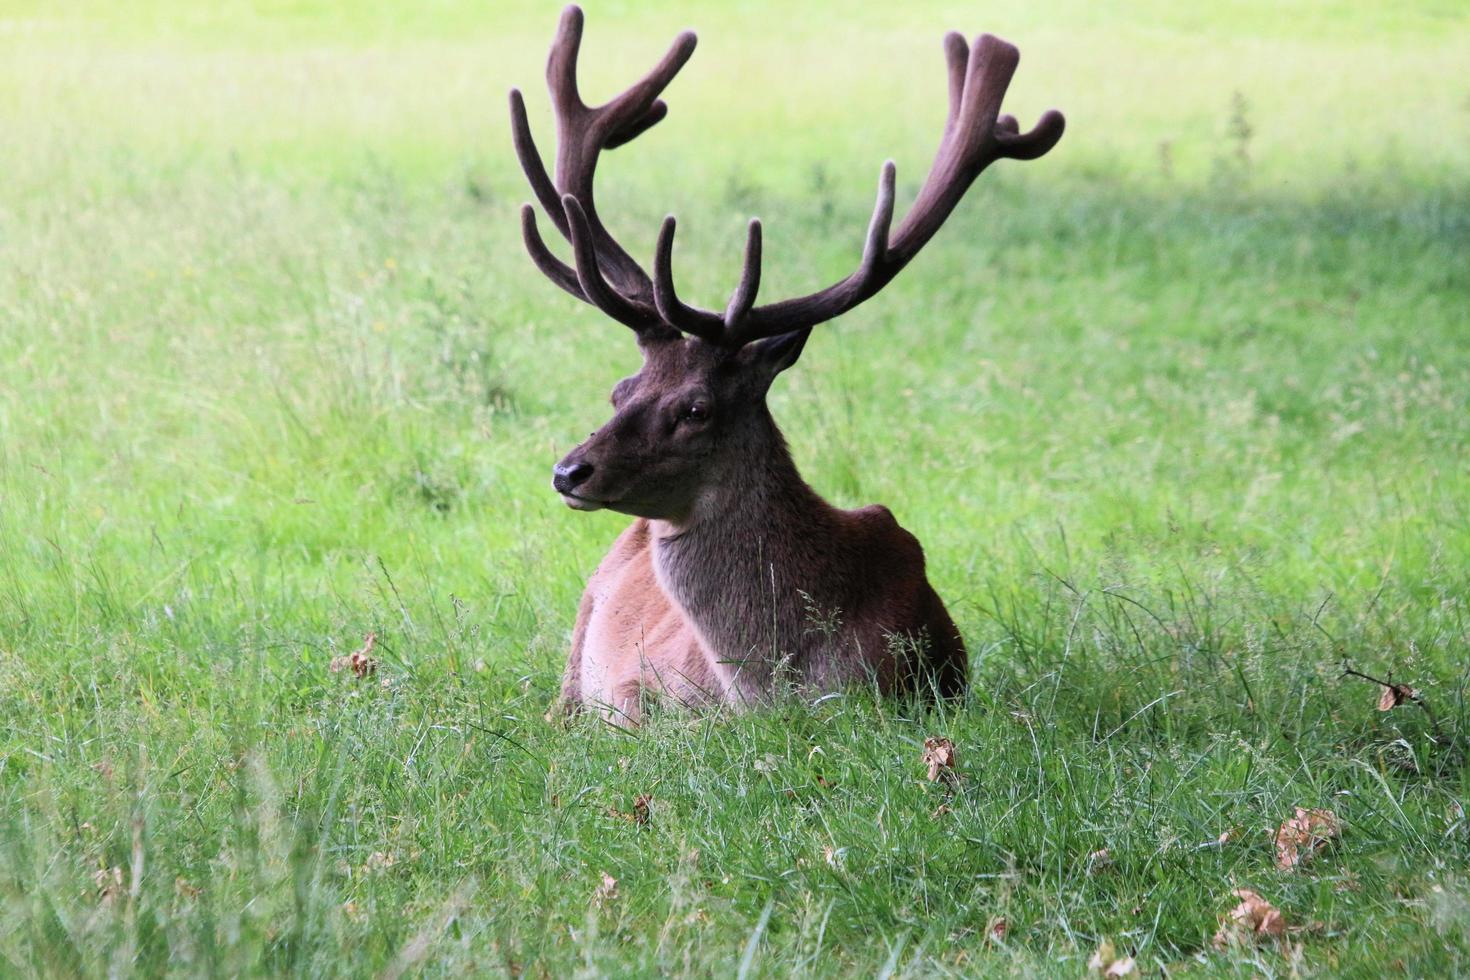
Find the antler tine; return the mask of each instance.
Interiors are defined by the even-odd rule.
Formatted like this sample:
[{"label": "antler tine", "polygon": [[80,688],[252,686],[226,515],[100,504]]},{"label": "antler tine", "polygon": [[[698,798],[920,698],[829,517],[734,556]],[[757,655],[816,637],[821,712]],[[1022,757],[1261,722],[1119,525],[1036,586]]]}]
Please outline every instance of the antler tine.
[{"label": "antler tine", "polygon": [[585,302],[590,302],[580,284],[577,271],[556,257],[545,244],[537,227],[535,207],[528,203],[521,208],[523,242],[534,263],[542,273],[555,284],[573,296]]},{"label": "antler tine", "polygon": [[762,268],[762,226],[759,219],[754,218],[749,221],[741,277],[728,302],[723,320],[726,337],[732,339],[740,332],[759,291]]},{"label": "antler tine", "polygon": [[865,280],[871,278],[887,255],[889,248],[889,237],[895,202],[896,164],[890,160],[885,162],[880,173],[879,187],[865,242],[863,255],[858,274]]},{"label": "antler tine", "polygon": [[954,128],[962,104],[967,64],[969,56],[969,46],[961,33],[951,31],[943,38],[949,79],[949,95],[947,119],[945,129],[946,134]]},{"label": "antler tine", "polygon": [[965,77],[959,123],[960,132],[954,148],[964,156],[971,156],[981,149],[985,140],[998,121],[1002,102],[1019,62],[1019,51],[1012,45],[990,34],[981,34],[972,44]]},{"label": "antler tine", "polygon": [[[678,35],[660,62],[639,81],[619,95],[594,111],[605,121],[606,134],[610,135],[634,120],[639,121],[649,113],[658,97],[690,58],[697,44],[697,37],[693,32],[685,30]],[[641,127],[640,132],[657,122],[660,116]]]},{"label": "antler tine", "polygon": [[519,161],[536,197],[560,233],[565,237],[569,234],[559,194],[547,171],[532,136],[523,97],[519,89],[513,87],[509,97],[514,148]]},{"label": "antler tine", "polygon": [[713,343],[719,343],[723,340],[724,321],[718,314],[687,305],[678,298],[673,282],[672,263],[672,251],[677,222],[673,215],[667,215],[662,224],[656,244],[653,279],[653,292],[656,310],[663,321],[679,330]]},{"label": "antler tine", "polygon": [[630,301],[609,285],[602,275],[599,257],[590,220],[582,205],[573,194],[565,194],[562,199],[569,228],[576,265],[576,274],[583,298],[614,319],[638,331],[659,326],[659,321],[645,308]]},{"label": "antler tine", "polygon": [[646,112],[629,123],[613,132],[604,143],[604,149],[614,149],[632,141],[662,120],[667,115],[668,105],[661,100],[655,100]]},{"label": "antler tine", "polygon": [[1003,117],[1011,122],[1009,131],[997,133],[996,139],[1003,151],[1001,156],[1022,161],[1039,158],[1051,150],[1062,137],[1065,127],[1065,120],[1062,114],[1055,110],[1048,110],[1031,130],[1021,135],[1013,116]]},{"label": "antler tine", "polygon": [[583,11],[575,5],[568,5],[563,11],[548,58],[546,74],[549,91],[559,117],[575,118],[585,114],[588,108],[580,97],[576,74],[577,64],[583,29]]}]

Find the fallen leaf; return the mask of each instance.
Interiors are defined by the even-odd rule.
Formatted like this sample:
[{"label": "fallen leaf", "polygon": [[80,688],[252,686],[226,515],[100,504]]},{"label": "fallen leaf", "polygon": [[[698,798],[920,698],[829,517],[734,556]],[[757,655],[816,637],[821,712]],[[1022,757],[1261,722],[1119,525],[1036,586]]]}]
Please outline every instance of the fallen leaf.
[{"label": "fallen leaf", "polygon": [[97,899],[101,905],[110,906],[123,891],[123,878],[121,866],[114,866],[110,868],[99,868],[93,875],[94,883],[97,889]]},{"label": "fallen leaf", "polygon": [[943,780],[949,784],[957,780],[956,765],[956,752],[951,739],[940,737],[927,737],[925,741],[921,760],[927,767],[927,779],[932,782]]},{"label": "fallen leaf", "polygon": [[1214,849],[1223,848],[1224,846],[1237,838],[1241,832],[1241,827],[1230,827],[1220,833],[1217,838],[1197,844],[1196,849]]},{"label": "fallen leaf", "polygon": [[396,856],[390,852],[375,851],[370,854],[363,865],[363,872],[371,872],[384,871],[394,866],[397,862]]},{"label": "fallen leaf", "polygon": [[1214,946],[1223,949],[1233,944],[1281,936],[1286,930],[1286,922],[1281,912],[1251,889],[1240,888],[1231,893],[1242,901],[1228,913],[1214,937]]},{"label": "fallen leaf", "polygon": [[618,880],[604,871],[601,875],[601,882],[593,892],[593,902],[600,907],[618,898]]},{"label": "fallen leaf", "polygon": [[1277,867],[1283,870],[1291,870],[1306,861],[1341,833],[1341,822],[1332,811],[1324,809],[1306,809],[1297,807],[1294,816],[1283,823],[1277,832],[1275,839],[1276,855],[1275,862]]},{"label": "fallen leaf", "polygon": [[1419,691],[1406,685],[1398,684],[1383,685],[1381,695],[1376,708],[1381,712],[1386,712],[1407,702],[1417,701],[1419,697]]},{"label": "fallen leaf", "polygon": [[1126,977],[1136,972],[1136,964],[1132,956],[1118,956],[1111,940],[1104,938],[1088,962],[1088,969],[1106,978]]},{"label": "fallen leaf", "polygon": [[651,818],[651,803],[653,799],[652,795],[644,793],[636,797],[631,811],[625,812],[611,805],[606,808],[608,816],[634,823],[640,826],[648,824]]},{"label": "fallen leaf", "polygon": [[[370,632],[364,636],[364,645],[349,655],[331,658],[328,669],[335,674],[349,668],[358,679],[365,678],[374,674],[378,666],[378,661],[370,656],[376,641],[376,633]],[[383,686],[388,686],[386,680]]]}]

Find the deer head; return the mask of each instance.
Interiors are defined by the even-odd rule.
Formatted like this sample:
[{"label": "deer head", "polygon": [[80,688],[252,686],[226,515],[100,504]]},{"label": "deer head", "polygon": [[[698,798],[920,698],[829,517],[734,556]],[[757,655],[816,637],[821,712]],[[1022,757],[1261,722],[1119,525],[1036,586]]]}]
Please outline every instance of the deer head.
[{"label": "deer head", "polygon": [[651,276],[604,228],[594,204],[593,175],[600,154],[632,140],[665,118],[668,106],[658,97],[692,54],[697,40],[691,31],[680,34],[662,60],[644,78],[604,105],[589,108],[580,97],[575,73],[584,19],[578,6],[565,8],[548,62],[547,79],[558,132],[554,182],[535,147],[520,90],[509,93],[515,152],[539,203],[572,248],[574,265],[559,260],[541,239],[533,205],[522,206],[522,237],[534,263],[554,284],[634,330],[643,354],[643,369],[613,388],[613,418],[554,467],[553,487],[577,510],[611,509],[648,518],[679,520],[694,510],[705,488],[725,484],[742,468],[759,464],[761,448],[781,443],[764,401],[772,379],[797,359],[812,327],[841,315],[882,290],[932,238],[979,174],[997,158],[1034,159],[1048,152],[1061,137],[1065,121],[1059,112],[1047,111],[1032,131],[1022,134],[1014,117],[1000,114],[1001,103],[1019,60],[1017,48],[987,33],[970,45],[956,32],[944,38],[949,80],[949,112],[935,160],[913,206],[894,229],[895,166],[885,162],[858,267],[845,278],[813,293],[756,306],[761,274],[762,223],[750,221],[741,275],[722,313],[687,305],[677,296],[671,268],[676,219],[667,216],[656,241]]}]

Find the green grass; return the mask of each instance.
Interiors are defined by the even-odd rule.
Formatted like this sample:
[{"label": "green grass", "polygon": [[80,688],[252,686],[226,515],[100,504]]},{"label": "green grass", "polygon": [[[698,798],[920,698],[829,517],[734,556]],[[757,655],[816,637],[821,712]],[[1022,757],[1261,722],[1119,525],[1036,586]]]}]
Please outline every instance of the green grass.
[{"label": "green grass", "polygon": [[[509,151],[503,93],[520,83],[549,141],[540,65],[556,11],[540,4],[149,3],[0,4],[0,815],[0,974],[733,974],[1077,975],[1105,936],[1151,971],[1233,975],[1430,976],[1470,972],[1470,827],[1465,820],[1470,608],[1470,17],[1455,3],[999,4],[985,10],[924,1],[853,15],[815,5],[593,5],[583,63],[591,92],[610,92],[692,22],[704,45],[670,92],[671,119],[603,164],[603,208],[623,239],[649,255],[661,214],[681,214],[680,275],[693,299],[713,304],[732,283],[746,216],[767,217],[767,296],[808,289],[854,263],[880,161],[894,157],[906,201],[926,168],[944,111],[939,36],[949,27],[1007,35],[1026,52],[1010,103],[1027,123],[1049,104],[1069,112],[1069,132],[1052,157],[987,173],[924,256],[876,301],[820,330],[773,400],[806,478],[837,504],[886,503],[925,544],[931,573],[972,648],[974,697],[950,715],[850,696],[729,717],[662,716],[632,736],[591,723],[545,725],[581,587],[623,519],[567,513],[547,487],[549,464],[606,416],[606,390],[637,363],[627,332],[555,292],[521,254],[514,210],[528,196]],[[1305,930],[1278,944],[1216,952],[1209,942],[1237,887],[1255,888]],[[1300,872],[1275,871],[1270,834],[1298,806],[1330,806],[1347,824],[1341,843]],[[1418,686],[1432,710],[1375,711],[1376,687],[1341,675],[1342,663]],[[953,791],[925,781],[919,749],[935,733],[955,740],[963,779]],[[327,670],[369,630],[379,633],[379,675],[364,683]],[[640,794],[653,796],[647,823],[626,819]]]}]

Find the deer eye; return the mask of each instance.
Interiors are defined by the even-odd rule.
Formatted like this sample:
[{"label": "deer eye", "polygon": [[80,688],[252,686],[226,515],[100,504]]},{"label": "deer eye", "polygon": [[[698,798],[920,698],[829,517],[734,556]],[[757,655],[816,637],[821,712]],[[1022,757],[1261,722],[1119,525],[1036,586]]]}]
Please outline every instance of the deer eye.
[{"label": "deer eye", "polygon": [[685,408],[680,417],[680,421],[685,421],[698,423],[706,421],[709,417],[709,409],[706,403],[702,402],[694,402]]}]

